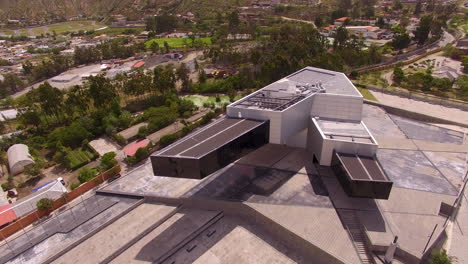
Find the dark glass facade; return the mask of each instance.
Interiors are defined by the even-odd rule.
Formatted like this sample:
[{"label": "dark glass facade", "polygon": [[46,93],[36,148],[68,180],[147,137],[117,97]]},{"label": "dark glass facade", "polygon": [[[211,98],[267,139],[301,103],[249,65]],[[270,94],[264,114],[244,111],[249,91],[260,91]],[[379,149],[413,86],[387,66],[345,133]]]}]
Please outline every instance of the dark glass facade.
[{"label": "dark glass facade", "polygon": [[226,166],[234,161],[269,142],[269,123],[268,121],[231,140],[220,145],[214,150],[204,154],[199,157],[169,156],[159,155],[151,156],[151,159],[154,175],[159,176],[196,179],[202,179],[207,176]]},{"label": "dark glass facade", "polygon": [[362,179],[357,180],[350,175],[338,158],[336,152],[333,156],[332,165],[332,169],[337,177],[342,187],[347,194],[352,197],[363,198],[384,199],[388,199],[394,182],[388,181],[362,180]]}]

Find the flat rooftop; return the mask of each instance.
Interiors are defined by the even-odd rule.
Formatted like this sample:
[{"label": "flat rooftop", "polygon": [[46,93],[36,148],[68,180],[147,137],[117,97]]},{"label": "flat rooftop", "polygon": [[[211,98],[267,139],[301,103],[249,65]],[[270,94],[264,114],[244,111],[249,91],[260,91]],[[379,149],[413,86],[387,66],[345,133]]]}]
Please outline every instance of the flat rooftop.
[{"label": "flat rooftop", "polygon": [[186,157],[191,158],[199,158],[207,154],[228,143],[238,137],[265,123],[267,121],[258,121],[242,119],[223,118],[208,126],[190,135],[157,153],[156,156]]},{"label": "flat rooftop", "polygon": [[233,104],[232,106],[244,108],[264,109],[276,111],[282,111],[300,101],[317,93],[323,93],[344,95],[362,97],[360,93],[343,73],[310,67],[307,67],[273,83],[246,97]]},{"label": "flat rooftop", "polygon": [[374,140],[362,122],[344,121],[338,120],[322,119],[314,118],[318,125],[321,131],[322,131],[326,138],[331,139],[337,140],[341,140],[353,142],[368,143],[375,144]]},{"label": "flat rooftop", "polygon": [[338,156],[342,163],[342,164],[349,173],[350,177],[355,180],[376,181],[388,181],[388,179],[385,175],[382,169],[376,160],[370,157],[366,157],[355,155],[349,154],[337,153]]}]

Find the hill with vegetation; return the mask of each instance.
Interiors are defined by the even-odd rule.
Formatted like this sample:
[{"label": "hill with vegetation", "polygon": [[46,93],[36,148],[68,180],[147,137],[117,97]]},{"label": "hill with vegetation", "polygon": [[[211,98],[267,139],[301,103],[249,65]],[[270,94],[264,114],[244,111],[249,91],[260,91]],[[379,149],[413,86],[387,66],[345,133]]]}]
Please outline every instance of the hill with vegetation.
[{"label": "hill with vegetation", "polygon": [[233,7],[245,4],[249,0],[145,0],[33,0],[0,0],[0,20],[5,22],[9,19],[22,19],[27,25],[51,23],[64,21],[73,18],[82,17],[107,20],[112,15],[120,14],[125,16],[130,20],[138,20],[145,16],[157,13],[160,10],[177,13],[182,13],[190,11],[205,16],[215,11],[228,10]]}]

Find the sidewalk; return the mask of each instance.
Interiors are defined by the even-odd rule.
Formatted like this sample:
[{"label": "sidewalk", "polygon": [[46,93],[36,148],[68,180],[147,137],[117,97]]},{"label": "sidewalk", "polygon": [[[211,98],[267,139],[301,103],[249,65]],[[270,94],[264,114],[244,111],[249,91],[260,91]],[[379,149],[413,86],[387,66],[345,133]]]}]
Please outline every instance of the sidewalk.
[{"label": "sidewalk", "polygon": [[375,91],[370,91],[377,99],[381,103],[391,106],[431,116],[455,122],[467,124],[468,126],[468,113],[462,110],[429,103],[416,100],[412,100],[407,98],[403,98],[398,96],[390,95]]}]

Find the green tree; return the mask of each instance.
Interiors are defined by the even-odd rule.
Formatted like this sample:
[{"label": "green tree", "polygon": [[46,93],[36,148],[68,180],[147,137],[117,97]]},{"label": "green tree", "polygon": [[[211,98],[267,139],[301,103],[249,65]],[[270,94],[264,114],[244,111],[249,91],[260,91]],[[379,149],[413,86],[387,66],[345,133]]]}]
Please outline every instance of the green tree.
[{"label": "green tree", "polygon": [[41,123],[40,115],[39,115],[38,111],[34,108],[30,108],[24,112],[21,113],[19,117],[19,120],[25,127],[31,125],[37,128]]},{"label": "green tree", "polygon": [[4,75],[4,77],[3,84],[8,91],[10,93],[14,93],[20,91],[23,86],[23,82],[17,75],[10,73],[8,73]]},{"label": "green tree", "polygon": [[78,181],[79,179],[80,183],[84,183],[94,178],[97,174],[96,170],[85,167],[81,169],[80,170],[78,176]]},{"label": "green tree", "polygon": [[46,211],[52,209],[53,209],[54,205],[52,200],[47,198],[41,198],[36,204],[37,209],[40,211]]},{"label": "green tree", "polygon": [[400,84],[404,79],[405,81],[405,74],[401,67],[395,67],[393,73],[393,81],[398,84]]},{"label": "green tree", "polygon": [[170,49],[170,47],[167,41],[164,41],[164,46],[166,54],[167,53],[169,53]]},{"label": "green tree", "polygon": [[428,38],[430,32],[433,19],[434,18],[430,15],[424,15],[420,20],[420,22],[417,28],[414,32],[415,38],[419,45],[423,45],[426,41]]},{"label": "green tree", "polygon": [[461,60],[462,61],[463,71],[463,72],[468,74],[468,56],[463,56]]},{"label": "green tree", "polygon": [[44,82],[46,83],[41,84],[37,89],[38,102],[43,112],[49,115],[53,115],[59,119],[61,115],[61,111],[63,104],[63,100],[64,96],[62,92],[58,89],[51,86],[48,82]]},{"label": "green tree", "polygon": [[321,28],[323,25],[323,21],[321,17],[319,16],[317,16],[314,21],[314,23],[317,28]]},{"label": "green tree", "polygon": [[341,48],[343,48],[349,38],[348,32],[346,28],[343,26],[339,26],[336,32],[334,43],[333,42],[334,49]]},{"label": "green tree", "polygon": [[414,11],[414,15],[418,16],[421,13],[422,9],[422,4],[421,0],[419,0],[416,5]]},{"label": "green tree", "polygon": [[394,0],[393,3],[393,9],[396,10],[401,10],[403,6],[400,0]]},{"label": "green tree", "polygon": [[112,84],[109,79],[105,78],[102,74],[97,76],[91,76],[88,83],[89,87],[89,95],[93,100],[93,105],[97,108],[105,108],[109,107],[115,103],[119,99],[114,86]]},{"label": "green tree", "polygon": [[228,24],[230,29],[232,30],[236,30],[240,24],[240,21],[237,10],[235,10],[229,14],[228,19]]},{"label": "green tree", "polygon": [[185,64],[186,63],[181,63],[179,67],[176,70],[176,75],[177,79],[181,81],[181,90],[185,92],[189,90],[190,78],[189,74],[191,73]]},{"label": "green tree", "polygon": [[150,48],[153,54],[154,54],[158,53],[159,49],[159,44],[155,41],[153,41],[150,46]]},{"label": "green tree", "polygon": [[118,163],[116,159],[115,160],[116,154],[115,152],[109,152],[105,154],[101,157],[101,159],[100,166],[102,171],[106,171],[113,167]]}]

